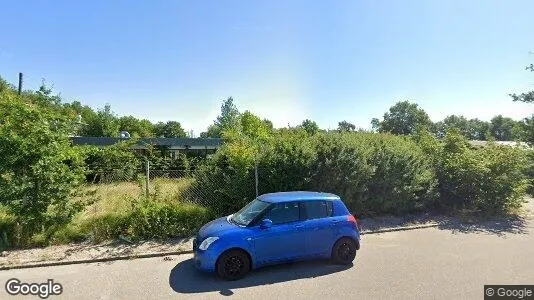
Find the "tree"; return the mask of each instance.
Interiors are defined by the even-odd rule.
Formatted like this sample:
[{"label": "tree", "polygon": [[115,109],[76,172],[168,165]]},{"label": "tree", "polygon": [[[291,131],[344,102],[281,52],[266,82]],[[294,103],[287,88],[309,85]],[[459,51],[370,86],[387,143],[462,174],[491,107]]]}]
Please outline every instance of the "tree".
[{"label": "tree", "polygon": [[76,120],[76,129],[74,134],[81,136],[85,136],[89,135],[89,129],[91,129],[87,127],[87,120],[95,120],[97,117],[97,113],[90,107],[86,105],[82,105],[79,101],[74,101],[71,103],[63,103],[63,109],[65,112],[65,114],[74,120]]},{"label": "tree", "polygon": [[161,122],[158,122],[154,127],[154,134],[156,137],[175,138],[186,137],[186,133],[179,122],[175,121],[169,121],[165,123]]},{"label": "tree", "polygon": [[501,141],[509,141],[513,140],[512,135],[512,129],[516,123],[513,119],[506,117],[501,116],[503,115],[498,115],[491,119],[490,126],[490,130],[489,128],[491,134],[496,140]]},{"label": "tree", "polygon": [[529,145],[534,145],[534,114],[529,117],[523,119],[523,120],[515,122],[511,130],[511,136],[514,141],[521,141],[531,144]]},{"label": "tree", "polygon": [[525,136],[524,140],[532,146],[534,145],[534,114],[533,114],[529,117],[524,119],[523,122],[525,130]]},{"label": "tree", "polygon": [[309,136],[314,135],[319,131],[319,127],[316,122],[315,122],[311,120],[307,119],[302,122],[301,126],[308,134]]},{"label": "tree", "polygon": [[274,131],[274,127],[272,121],[271,121],[267,119],[263,119],[263,121],[265,125],[269,130],[269,131],[273,132]]},{"label": "tree", "polygon": [[[534,103],[534,91],[530,91],[528,92],[517,95],[518,94],[510,94],[511,98],[512,96],[513,101],[519,101],[527,103]],[[531,64],[524,69],[534,72],[534,64]]]},{"label": "tree", "polygon": [[223,131],[233,128],[239,125],[240,119],[239,121],[240,115],[239,111],[233,102],[233,98],[229,97],[228,99],[224,101],[221,107],[221,112],[212,125],[209,126],[207,132],[201,133],[201,137],[207,137],[220,138]]},{"label": "tree", "polygon": [[356,127],[355,125],[344,120],[338,123],[338,130],[341,131],[353,131],[357,128]]},{"label": "tree", "polygon": [[380,122],[378,118],[372,118],[371,123],[372,131],[374,132],[378,132],[380,128]]},{"label": "tree", "polygon": [[242,132],[247,136],[256,139],[264,139],[268,137],[272,134],[272,128],[269,127],[269,123],[266,122],[250,112],[251,111],[246,111],[240,116],[241,126]]},{"label": "tree", "polygon": [[0,78],[0,158],[0,206],[6,207],[16,218],[20,226],[19,243],[23,243],[34,234],[51,225],[60,225],[68,222],[79,209],[79,205],[68,200],[83,179],[83,160],[75,148],[71,147],[68,137],[72,124],[70,119],[54,109],[42,107],[32,104],[29,96],[24,94],[20,96]]},{"label": "tree", "polygon": [[138,120],[138,125],[137,131],[139,135],[139,137],[150,137],[154,136],[154,124],[148,120],[146,119],[141,119],[143,120]]},{"label": "tree", "polygon": [[472,128],[475,124],[472,124],[471,120],[469,120],[463,116],[451,115],[446,117],[443,121],[440,121],[434,124],[434,127],[436,134],[439,138],[443,138],[447,132],[451,130],[451,129],[455,129],[458,133],[471,140],[478,140],[478,132],[476,132],[476,129]]},{"label": "tree", "polygon": [[414,133],[418,127],[425,128],[431,128],[432,123],[427,113],[423,109],[419,108],[417,104],[406,101],[397,102],[397,103],[389,109],[389,112],[385,113],[383,117],[383,121],[378,123],[379,132],[388,132],[401,135],[409,135]]},{"label": "tree", "polygon": [[133,137],[149,137],[153,136],[154,126],[150,121],[144,119],[140,120],[132,116],[123,116],[118,119],[119,127],[119,131],[126,131]]},{"label": "tree", "polygon": [[116,115],[111,111],[111,107],[108,103],[103,109],[98,110],[95,116],[85,121],[86,123],[84,132],[87,136],[110,137],[117,137],[119,134],[119,123]]},{"label": "tree", "polygon": [[[524,119],[519,126],[523,130],[519,130],[517,126],[513,133],[517,136],[521,136],[520,139],[527,142],[531,145],[534,145],[534,113],[531,116]],[[519,101],[527,103],[534,103],[534,91],[528,91],[530,92],[523,93],[519,95],[515,94],[510,94],[514,102],[515,101]],[[525,68],[534,73],[534,64],[531,64]]]},{"label": "tree", "polygon": [[474,118],[469,120],[468,134],[468,138],[472,140],[486,140],[487,138],[486,134],[487,135],[489,131],[490,123],[485,121],[479,120],[478,118]]}]

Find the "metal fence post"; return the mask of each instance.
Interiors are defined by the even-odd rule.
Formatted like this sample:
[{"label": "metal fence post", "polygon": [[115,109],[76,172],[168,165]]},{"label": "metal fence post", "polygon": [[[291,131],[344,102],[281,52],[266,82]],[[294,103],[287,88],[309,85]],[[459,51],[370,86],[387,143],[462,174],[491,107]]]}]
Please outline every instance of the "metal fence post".
[{"label": "metal fence post", "polygon": [[148,158],[146,160],[146,191],[145,191],[147,199],[149,196],[149,192],[150,170],[150,164]]},{"label": "metal fence post", "polygon": [[256,197],[260,196],[259,195],[259,191],[258,186],[259,186],[258,171],[258,164],[256,161],[255,168],[255,181]]}]

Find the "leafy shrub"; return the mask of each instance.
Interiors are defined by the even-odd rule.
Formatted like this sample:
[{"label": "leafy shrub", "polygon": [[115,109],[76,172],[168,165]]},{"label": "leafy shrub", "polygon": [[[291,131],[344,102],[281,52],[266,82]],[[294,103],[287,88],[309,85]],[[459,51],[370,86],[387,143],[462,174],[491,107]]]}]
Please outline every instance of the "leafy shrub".
[{"label": "leafy shrub", "polygon": [[[14,230],[11,236],[14,245],[23,244],[30,239],[33,234],[42,231],[42,226],[47,227],[49,219],[55,222],[68,222],[80,207],[67,206],[68,199],[83,180],[83,162],[79,152],[71,147],[67,135],[73,128],[69,120],[64,116],[44,105],[41,107],[32,102],[36,99],[51,102],[47,94],[30,95],[24,94],[20,96],[0,82],[0,158],[0,204],[6,206],[18,224]],[[61,210],[49,211],[51,204],[61,208]]]},{"label": "leafy shrub", "polygon": [[16,225],[16,217],[11,213],[9,211],[4,205],[0,205],[0,250],[6,249],[11,247],[14,240],[14,236]]},{"label": "leafy shrub", "polygon": [[74,242],[81,242],[87,239],[87,235],[79,225],[75,223],[70,223],[61,227],[54,232],[49,236],[48,243],[57,244],[64,244]]},{"label": "leafy shrub", "polygon": [[122,235],[135,239],[157,238],[180,237],[187,237],[194,234],[200,227],[211,219],[211,216],[206,209],[195,205],[187,204],[177,204],[161,203],[150,200],[145,200],[131,211],[124,213],[108,213],[95,216],[84,221],[78,229],[66,228],[60,233],[56,235],[66,237],[66,239],[79,239],[84,236],[94,242],[99,242],[108,239],[115,239]]},{"label": "leafy shrub", "polygon": [[166,204],[150,201],[144,203],[137,209],[133,211],[129,218],[128,235],[133,237],[142,238],[156,238],[179,237],[185,237],[193,235],[203,225],[210,220],[209,215],[206,209],[195,205],[185,204],[178,205]]},{"label": "leafy shrub", "polygon": [[324,191],[338,194],[345,202],[352,211],[360,213],[364,211],[364,203],[368,197],[369,183],[373,175],[374,169],[370,162],[372,150],[363,143],[362,139],[358,139],[359,135],[347,133],[348,134],[329,134],[319,135],[315,142],[317,153],[317,157],[314,163],[313,186],[317,191]]},{"label": "leafy shrub", "polygon": [[441,157],[440,163],[436,167],[436,172],[439,180],[440,202],[443,207],[450,208],[464,208],[480,210],[488,214],[503,213],[513,211],[521,206],[526,185],[522,171],[525,164],[525,158],[523,150],[510,147],[493,145],[478,149],[471,149],[464,137],[454,132],[448,132],[445,138],[442,152],[435,153]]},{"label": "leafy shrub", "polygon": [[[195,181],[193,185],[192,200],[211,209],[217,216],[233,213],[255,197],[254,178],[254,166],[257,161],[259,173],[259,194],[281,191],[310,190],[331,192],[340,195],[354,212],[365,214],[401,213],[423,209],[434,204],[436,197],[436,181],[431,163],[416,143],[406,138],[385,134],[345,133],[335,133],[319,134],[311,138],[303,131],[281,131],[270,139],[258,143],[245,139],[236,139],[224,145],[217,154],[204,163],[195,174]],[[199,194],[199,189],[205,192]]]},{"label": "leafy shrub", "polygon": [[215,155],[208,159],[206,163],[200,165],[194,173],[194,180],[185,195],[186,198],[198,204],[206,207],[217,216],[221,216],[230,212],[234,212],[250,201],[255,198],[254,175],[254,153],[246,142],[236,142],[236,143],[224,145]]},{"label": "leafy shrub", "polygon": [[103,214],[95,216],[84,221],[80,226],[81,232],[85,234],[90,240],[94,242],[99,242],[111,238],[118,238],[121,234],[125,234],[127,231],[129,223],[129,214],[125,214],[114,212]]},{"label": "leafy shrub", "polygon": [[313,167],[317,155],[314,141],[309,138],[306,130],[299,130],[297,131],[282,132],[266,143],[262,143],[256,147],[260,148],[258,152],[259,188],[260,193],[267,193],[279,191],[293,191],[313,189],[312,185]]},{"label": "leafy shrub", "polygon": [[313,178],[315,187],[319,190],[330,191],[341,196],[352,211],[365,215],[391,213],[396,214],[421,210],[433,205],[437,195],[435,187],[436,181],[430,161],[420,148],[412,141],[406,138],[385,134],[353,133],[331,134],[321,136],[316,143],[318,158],[314,167],[315,173]]},{"label": "leafy shrub", "polygon": [[534,150],[527,150],[526,153],[526,164],[524,170],[524,174],[527,179],[529,184],[527,188],[527,193],[532,196],[534,197]]},{"label": "leafy shrub", "polygon": [[104,182],[121,181],[128,181],[135,180],[141,166],[141,163],[139,159],[131,150],[131,142],[123,142],[103,148],[100,148],[92,146],[80,147],[80,150],[83,154],[85,158],[85,162],[88,167],[88,171],[86,175],[86,181],[94,183],[104,181]]},{"label": "leafy shrub", "polygon": [[390,135],[368,135],[371,151],[370,165],[373,167],[374,171],[368,185],[368,192],[364,211],[380,214],[387,213],[399,214],[423,210],[433,206],[437,198],[437,182],[431,162],[416,143],[408,138]]}]

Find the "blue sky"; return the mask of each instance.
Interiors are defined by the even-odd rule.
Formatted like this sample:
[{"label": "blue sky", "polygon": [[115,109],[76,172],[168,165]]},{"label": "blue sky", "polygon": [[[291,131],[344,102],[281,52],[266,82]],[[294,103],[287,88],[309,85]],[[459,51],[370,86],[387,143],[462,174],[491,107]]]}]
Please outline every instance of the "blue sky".
[{"label": "blue sky", "polygon": [[177,120],[197,135],[209,125],[218,114],[223,99],[232,96],[240,110],[249,110],[260,116],[271,119],[276,126],[296,125],[306,118],[314,119],[322,128],[336,128],[339,121],[346,120],[367,129],[372,117],[379,117],[398,100],[409,100],[422,106],[435,122],[450,114],[457,114],[489,120],[493,115],[502,114],[518,119],[534,112],[531,105],[513,102],[506,94],[534,89],[534,74],[523,70],[526,64],[534,62],[534,21],[534,1],[451,0],[435,1],[290,1],[158,1],[35,1],[17,0],[2,3],[0,25],[3,29],[0,41],[0,76],[14,84],[20,71],[25,74],[25,88],[36,89],[44,77],[67,101],[78,100],[93,107],[103,107],[107,102],[118,115],[131,115],[156,121]]}]

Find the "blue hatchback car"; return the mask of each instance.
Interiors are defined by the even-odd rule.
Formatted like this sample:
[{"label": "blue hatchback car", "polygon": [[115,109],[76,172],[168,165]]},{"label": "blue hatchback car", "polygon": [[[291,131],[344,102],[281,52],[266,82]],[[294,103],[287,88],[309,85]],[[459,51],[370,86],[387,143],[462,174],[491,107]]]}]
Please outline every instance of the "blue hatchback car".
[{"label": "blue hatchback car", "polygon": [[267,265],[319,258],[330,258],[335,264],[348,264],[352,263],[360,246],[360,235],[357,221],[337,195],[317,192],[282,192],[261,195],[234,214],[211,221],[202,227],[193,242],[195,267],[201,271],[215,272],[221,277],[228,280],[234,280],[242,278],[251,270]]}]

